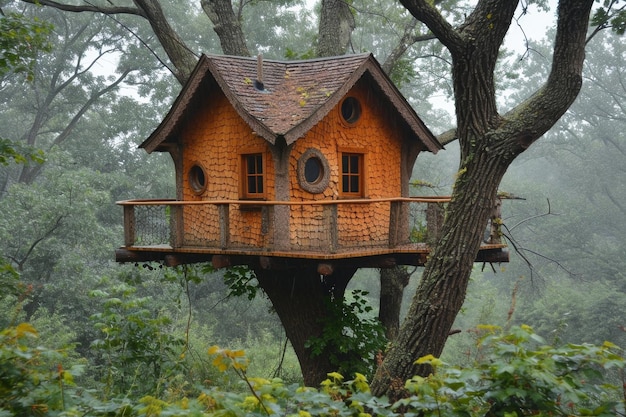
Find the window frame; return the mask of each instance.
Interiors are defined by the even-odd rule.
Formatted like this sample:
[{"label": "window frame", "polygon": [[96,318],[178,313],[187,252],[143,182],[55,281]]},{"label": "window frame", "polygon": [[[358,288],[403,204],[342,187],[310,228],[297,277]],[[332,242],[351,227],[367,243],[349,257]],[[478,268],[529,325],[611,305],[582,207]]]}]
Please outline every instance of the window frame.
[{"label": "window frame", "polygon": [[[264,151],[251,149],[239,154],[240,174],[240,199],[245,200],[265,200],[267,196],[266,176],[267,174],[267,159]],[[256,166],[252,173],[249,172],[249,157],[260,157],[261,165],[261,173],[256,172]],[[249,190],[249,178],[252,176],[258,179],[255,182],[257,186],[259,185],[258,180],[259,176],[261,179],[260,184],[262,188],[262,192],[251,193]]]},{"label": "window frame", "polygon": [[[362,117],[363,109],[360,100],[355,96],[350,95],[343,98],[340,102],[338,107],[339,117],[343,125],[347,127],[355,127]],[[350,110],[350,114],[348,115],[345,114],[345,110]]]},{"label": "window frame", "polygon": [[208,176],[206,170],[203,165],[199,162],[193,162],[191,166],[188,171],[187,178],[190,190],[193,194],[197,195],[201,195],[206,191],[208,184]]},{"label": "window frame", "polygon": [[[366,189],[367,184],[366,183],[366,153],[361,149],[346,148],[340,149],[339,156],[339,195],[343,198],[365,198],[367,194]],[[357,156],[357,172],[355,173],[347,172],[349,173],[344,173],[344,156]],[[344,190],[344,176],[346,175],[358,178],[358,192]]]},{"label": "window frame", "polygon": [[[319,194],[325,191],[329,184],[331,171],[329,163],[321,151],[315,148],[308,148],[303,153],[298,160],[297,167],[297,176],[300,187],[307,192],[314,194]],[[306,177],[306,169],[307,163],[312,160],[318,161],[320,171],[318,178],[314,181],[310,182]]]}]

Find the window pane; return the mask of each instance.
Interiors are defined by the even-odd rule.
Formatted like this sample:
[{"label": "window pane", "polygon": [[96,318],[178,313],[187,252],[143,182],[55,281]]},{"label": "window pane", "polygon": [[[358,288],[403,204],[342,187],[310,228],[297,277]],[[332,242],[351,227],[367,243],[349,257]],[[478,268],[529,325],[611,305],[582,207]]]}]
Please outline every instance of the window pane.
[{"label": "window pane", "polygon": [[322,175],[322,165],[320,160],[315,157],[311,157],[306,161],[304,169],[304,175],[306,182],[310,183],[314,183],[318,181]]},{"label": "window pane", "polygon": [[259,194],[264,192],[263,189],[263,178],[262,176],[258,176],[256,177],[257,181],[257,184],[256,193],[260,193]]},{"label": "window pane", "polygon": [[359,191],[359,177],[357,176],[351,176],[350,179],[350,192],[354,193],[358,193]]},{"label": "window pane", "polygon": [[262,174],[263,172],[263,162],[262,157],[261,155],[257,155],[255,156],[256,164],[256,173],[258,174]]},{"label": "window pane", "polygon": [[357,174],[359,173],[359,165],[358,160],[359,162],[359,156],[357,155],[351,155],[350,158],[350,173]]},{"label": "window pane", "polygon": [[257,193],[256,180],[257,179],[253,176],[249,176],[248,179],[247,184],[248,182],[248,188],[247,192],[250,193]]},{"label": "window pane", "polygon": [[347,155],[343,155],[342,158],[342,173],[348,173],[349,171],[349,158]]},{"label": "window pane", "polygon": [[349,176],[343,176],[342,179],[342,192],[349,192]]}]

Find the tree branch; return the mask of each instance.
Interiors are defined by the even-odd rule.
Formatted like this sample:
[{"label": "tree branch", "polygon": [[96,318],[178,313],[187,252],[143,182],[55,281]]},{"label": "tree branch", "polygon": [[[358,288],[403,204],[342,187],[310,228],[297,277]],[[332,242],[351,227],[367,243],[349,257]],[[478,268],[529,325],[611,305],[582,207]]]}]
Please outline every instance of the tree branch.
[{"label": "tree branch", "polygon": [[502,126],[502,133],[509,137],[509,141],[517,141],[517,143],[508,142],[516,154],[520,153],[552,127],[565,112],[574,101],[578,94],[582,85],[582,73],[584,58],[585,37],[587,32],[590,10],[594,0],[573,1],[559,0],[558,19],[552,66],[550,74],[546,83],[528,99],[504,115],[506,120]]},{"label": "tree branch", "polygon": [[30,246],[26,253],[19,261],[14,257],[10,256],[10,259],[14,261],[17,265],[19,271],[22,271],[25,263],[33,252],[37,245],[47,238],[52,235],[52,234],[61,224],[61,222],[65,215],[60,215],[56,220],[52,226],[40,237],[35,240]]},{"label": "tree branch", "polygon": [[445,145],[457,140],[457,135],[456,128],[453,128],[446,131],[437,136],[437,139],[441,145]]},{"label": "tree branch", "polygon": [[133,7],[123,7],[119,6],[107,7],[103,7],[92,5],[81,5],[79,6],[66,4],[50,0],[20,0],[24,2],[32,4],[52,7],[63,11],[80,13],[78,12],[95,12],[109,15],[114,14],[128,14],[140,16],[146,18],[147,16],[140,9]]},{"label": "tree branch", "polygon": [[435,37],[445,46],[451,51],[457,49],[465,43],[461,35],[454,29],[431,3],[426,0],[399,0],[415,18],[425,24],[432,32]]}]

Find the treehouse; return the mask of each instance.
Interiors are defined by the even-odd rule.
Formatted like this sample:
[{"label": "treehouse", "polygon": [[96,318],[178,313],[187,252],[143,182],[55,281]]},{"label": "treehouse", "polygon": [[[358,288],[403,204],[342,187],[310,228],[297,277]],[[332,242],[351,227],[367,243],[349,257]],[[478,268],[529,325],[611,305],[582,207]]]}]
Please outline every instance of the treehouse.
[{"label": "treehouse", "polygon": [[[176,200],[132,200],[119,202],[124,211],[125,244],[115,252],[117,262],[164,261],[167,265],[211,261],[216,267],[243,264],[264,268],[287,268],[291,265],[314,264],[321,274],[331,274],[334,266],[383,267],[398,265],[424,265],[442,218],[442,207],[449,199],[438,197],[409,197],[409,184],[413,166],[420,152],[436,152],[443,148],[383,71],[370,53],[329,58],[286,62],[234,56],[203,56],[164,120],[140,146],[148,152],[168,152],[175,163]],[[498,230],[499,222],[492,222],[489,241],[482,245],[477,261],[500,262],[509,260]],[[499,218],[497,203],[493,218]]]}]

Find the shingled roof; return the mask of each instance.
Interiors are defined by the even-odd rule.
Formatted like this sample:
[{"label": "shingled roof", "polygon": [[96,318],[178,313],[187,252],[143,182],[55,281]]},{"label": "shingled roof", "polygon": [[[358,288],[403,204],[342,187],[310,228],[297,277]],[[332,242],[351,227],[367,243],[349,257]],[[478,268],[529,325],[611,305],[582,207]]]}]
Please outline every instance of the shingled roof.
[{"label": "shingled roof", "polygon": [[[283,137],[288,145],[301,137],[328,114],[366,72],[407,125],[417,140],[421,140],[429,151],[435,152],[443,148],[387,76],[373,56],[369,53],[298,61],[257,60],[257,58],[214,55],[202,55],[194,71],[165,118],[153,133],[140,146],[148,151],[161,150],[159,146],[177,131],[185,113],[190,108],[207,80],[218,85],[238,113],[249,125],[254,132],[274,145],[277,137]],[[262,80],[257,79],[262,73]]]}]

